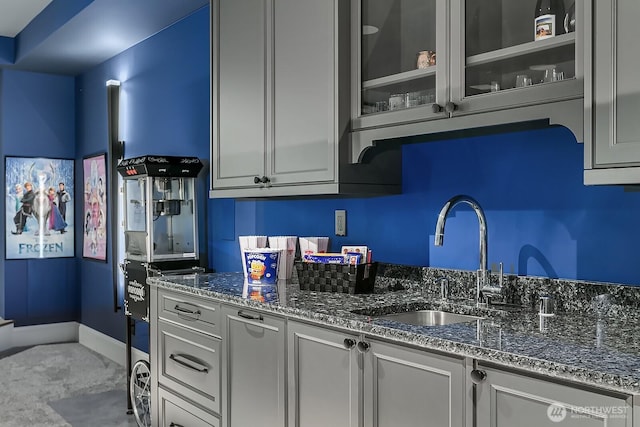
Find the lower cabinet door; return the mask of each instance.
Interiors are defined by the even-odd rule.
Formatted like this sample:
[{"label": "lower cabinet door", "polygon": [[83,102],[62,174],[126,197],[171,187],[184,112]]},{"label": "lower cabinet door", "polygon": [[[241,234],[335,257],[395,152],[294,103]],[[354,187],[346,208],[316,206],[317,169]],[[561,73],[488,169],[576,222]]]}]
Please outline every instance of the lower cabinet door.
[{"label": "lower cabinet door", "polygon": [[361,370],[359,366],[360,357],[357,348],[357,336],[349,334],[289,321],[288,326],[288,371],[289,427],[360,427],[361,395],[360,386]]},{"label": "lower cabinet door", "polygon": [[223,383],[226,388],[224,403],[223,418],[226,427],[285,427],[286,337],[284,319],[245,309],[223,306],[223,315],[225,319],[225,331],[223,363]]},{"label": "lower cabinet door", "polygon": [[163,427],[220,427],[219,419],[213,415],[206,412],[171,393],[161,388],[158,393],[159,401],[159,415],[158,426]]},{"label": "lower cabinet door", "polygon": [[370,340],[364,354],[364,427],[419,427],[432,426],[463,427],[465,423],[464,413],[465,375],[464,361],[460,359]]},{"label": "lower cabinet door", "polygon": [[487,376],[476,387],[477,426],[497,427],[553,427],[557,426],[570,427],[631,427],[632,413],[631,398],[613,393],[608,394],[543,380],[488,367],[479,367]]}]

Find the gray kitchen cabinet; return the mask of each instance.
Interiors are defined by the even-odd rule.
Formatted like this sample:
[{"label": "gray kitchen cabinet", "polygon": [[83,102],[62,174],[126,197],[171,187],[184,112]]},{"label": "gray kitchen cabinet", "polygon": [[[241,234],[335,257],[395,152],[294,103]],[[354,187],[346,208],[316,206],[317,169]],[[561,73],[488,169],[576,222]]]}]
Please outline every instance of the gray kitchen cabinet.
[{"label": "gray kitchen cabinet", "polygon": [[429,420],[429,425],[464,426],[464,397],[465,383],[463,360],[390,344],[356,335],[288,321],[289,384],[289,425],[306,427],[343,426],[388,427],[402,426],[408,427],[425,425],[425,420]]},{"label": "gray kitchen cabinet", "polygon": [[159,416],[157,425],[161,427],[175,427],[179,426],[202,427],[220,427],[220,420],[216,417],[183,399],[171,393],[164,389],[160,389],[158,395],[159,398],[158,409]]},{"label": "gray kitchen cabinet", "polygon": [[581,427],[632,427],[632,405],[630,396],[600,391],[554,382],[510,372],[495,367],[479,366],[478,370],[487,376],[476,385],[476,414],[478,426],[497,427],[551,427],[559,425]]},{"label": "gray kitchen cabinet", "polygon": [[225,389],[224,393],[223,426],[229,427],[242,426],[285,427],[286,371],[286,346],[285,319],[244,308],[225,305],[223,309],[225,336],[224,344],[222,381]]},{"label": "gray kitchen cabinet", "polygon": [[289,321],[287,326],[288,346],[288,423],[289,427],[360,427],[362,391],[360,385],[362,374],[361,366],[362,360],[361,354],[356,349],[358,336],[351,333],[339,332],[320,327]]},{"label": "gray kitchen cabinet", "polygon": [[213,126],[212,131],[212,178],[214,187],[239,186],[248,182],[253,183],[253,179],[264,175],[267,138],[267,106],[266,99],[268,86],[265,74],[267,69],[267,47],[268,25],[270,14],[268,9],[270,2],[263,0],[243,0],[225,1],[212,1],[212,21],[217,24],[212,30],[212,88],[213,92],[212,101]]},{"label": "gray kitchen cabinet", "polygon": [[399,157],[354,165],[350,165],[349,126],[350,85],[349,3],[338,0],[213,0],[211,4],[212,48],[212,81],[211,184],[210,197],[262,197],[365,192],[370,193],[394,193],[400,190]]},{"label": "gray kitchen cabinet", "polygon": [[[527,4],[497,0],[407,0],[391,2],[379,2],[371,0],[352,0],[352,100],[353,154],[365,149],[375,141],[511,123],[538,121],[565,125],[581,140],[583,132],[583,48],[585,36],[583,16],[591,4],[590,0],[575,2],[576,26],[570,32],[536,41],[533,20],[535,2]],[[421,51],[433,54],[434,59],[427,67],[418,60]],[[567,9],[572,2],[567,0]]]},{"label": "gray kitchen cabinet", "polygon": [[426,425],[457,427],[465,427],[465,367],[462,359],[367,339],[363,341],[369,345],[364,354],[364,427],[422,427]]},{"label": "gray kitchen cabinet", "polygon": [[593,0],[593,27],[587,29],[597,35],[587,47],[593,54],[585,65],[586,74],[585,87],[585,137],[584,154],[585,162],[584,183],[588,185],[597,184],[640,184],[640,121],[636,118],[640,102],[640,84],[637,73],[640,63],[636,45],[640,34],[640,29],[637,24],[640,17],[640,3],[635,0]]},{"label": "gray kitchen cabinet", "polygon": [[221,327],[220,304],[209,299],[186,295],[176,292],[151,286],[149,299],[150,313],[151,418],[153,425],[180,425],[179,420],[195,425],[220,425],[219,417],[221,409]]}]

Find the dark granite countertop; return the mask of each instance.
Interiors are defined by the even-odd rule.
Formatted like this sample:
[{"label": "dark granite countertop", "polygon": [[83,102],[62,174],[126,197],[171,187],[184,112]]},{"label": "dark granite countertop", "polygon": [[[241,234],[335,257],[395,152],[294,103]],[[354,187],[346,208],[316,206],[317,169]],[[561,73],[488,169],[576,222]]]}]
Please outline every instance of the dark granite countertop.
[{"label": "dark granite countertop", "polygon": [[[552,317],[540,317],[533,308],[522,307],[515,309],[504,307],[479,308],[462,300],[455,302],[444,302],[417,287],[391,292],[377,285],[375,293],[358,295],[324,292],[301,291],[296,283],[279,283],[277,300],[268,303],[250,299],[243,295],[244,279],[242,273],[212,273],[181,276],[152,277],[148,279],[151,285],[208,297],[297,319],[349,330],[397,342],[490,362],[535,373],[611,390],[635,394],[640,392],[640,313],[635,307],[612,312],[576,311],[561,312]],[[439,326],[414,326],[389,320],[378,319],[376,315],[418,309],[435,309],[479,316],[482,320]]]}]

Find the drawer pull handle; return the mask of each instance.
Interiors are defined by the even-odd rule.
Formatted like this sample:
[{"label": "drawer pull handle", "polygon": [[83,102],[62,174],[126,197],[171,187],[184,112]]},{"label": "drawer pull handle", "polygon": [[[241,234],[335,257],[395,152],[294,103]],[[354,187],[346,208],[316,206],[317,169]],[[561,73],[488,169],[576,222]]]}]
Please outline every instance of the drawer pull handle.
[{"label": "drawer pull handle", "polygon": [[[186,368],[190,369],[194,371],[204,373],[208,373],[208,368],[201,363],[195,360],[193,360],[185,355],[179,354],[172,354],[168,357],[172,360]],[[202,366],[199,367],[193,365],[187,362],[195,363]],[[186,361],[181,359],[186,359]]]},{"label": "drawer pull handle", "polygon": [[262,315],[255,316],[248,314],[247,314],[242,311],[238,311],[237,315],[240,317],[251,320],[265,321]]},{"label": "drawer pull handle", "polygon": [[177,312],[187,314],[196,315],[194,316],[199,316],[201,315],[201,311],[199,310],[192,310],[185,308],[181,307],[180,305],[176,304],[174,308]]},{"label": "drawer pull handle", "polygon": [[170,427],[184,427],[183,425],[172,422],[171,422],[169,426]]}]

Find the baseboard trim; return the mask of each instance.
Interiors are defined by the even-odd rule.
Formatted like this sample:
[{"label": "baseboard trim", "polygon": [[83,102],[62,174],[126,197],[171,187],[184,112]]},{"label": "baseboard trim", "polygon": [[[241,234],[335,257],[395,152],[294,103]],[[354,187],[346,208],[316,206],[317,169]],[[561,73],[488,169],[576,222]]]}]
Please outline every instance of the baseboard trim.
[{"label": "baseboard trim", "polygon": [[10,323],[6,323],[0,326],[0,352],[3,352],[13,347],[13,334],[14,326],[12,322]]},{"label": "baseboard trim", "polygon": [[9,348],[16,347],[23,347],[37,345],[66,342],[78,342],[78,322],[63,322],[59,323],[14,327],[11,335]]},{"label": "baseboard trim", "polygon": [[[125,367],[126,357],[126,351],[125,344],[103,333],[77,322],[65,322],[59,323],[16,327],[11,323],[0,326],[0,353],[15,347],[22,347],[65,342],[77,342],[119,364]],[[142,359],[149,361],[148,354],[133,347],[132,352],[132,362]]]},{"label": "baseboard trim", "polygon": [[[126,347],[124,343],[113,338],[103,333],[84,325],[80,324],[78,331],[78,342],[84,346],[98,353],[123,366],[126,364]],[[149,360],[148,354],[134,347],[132,349],[132,363],[140,359]]]}]

